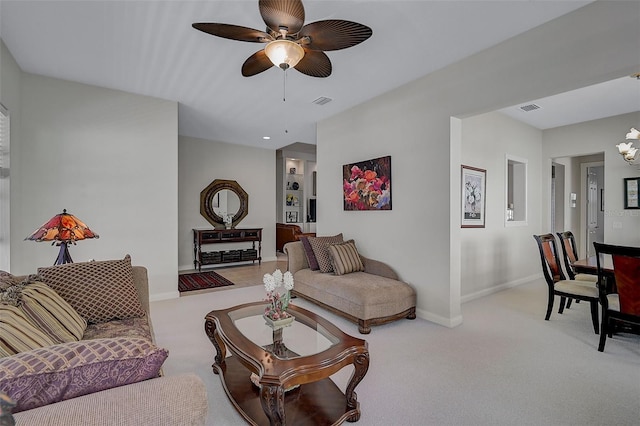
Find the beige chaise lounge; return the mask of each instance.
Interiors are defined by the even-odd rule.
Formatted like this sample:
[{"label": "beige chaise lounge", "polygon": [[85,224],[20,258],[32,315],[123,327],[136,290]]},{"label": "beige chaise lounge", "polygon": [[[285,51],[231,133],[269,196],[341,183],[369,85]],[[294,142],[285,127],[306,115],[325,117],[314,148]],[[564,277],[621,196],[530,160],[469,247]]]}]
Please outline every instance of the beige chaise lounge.
[{"label": "beige chaise lounge", "polygon": [[364,266],[364,272],[354,272],[342,275],[311,270],[301,241],[297,241],[285,244],[284,251],[288,257],[288,270],[294,275],[295,287],[292,293],[311,301],[358,324],[359,333],[368,334],[373,326],[404,318],[415,319],[416,294],[413,288],[406,283],[399,281],[396,273],[385,263],[360,256]]}]

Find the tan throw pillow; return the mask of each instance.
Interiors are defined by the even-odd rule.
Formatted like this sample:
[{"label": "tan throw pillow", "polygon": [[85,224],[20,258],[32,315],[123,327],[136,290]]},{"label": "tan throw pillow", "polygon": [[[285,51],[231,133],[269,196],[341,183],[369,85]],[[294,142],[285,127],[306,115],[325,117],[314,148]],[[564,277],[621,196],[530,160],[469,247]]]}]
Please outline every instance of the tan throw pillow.
[{"label": "tan throw pillow", "polygon": [[343,242],[343,235],[341,233],[334,236],[314,237],[308,237],[308,240],[318,263],[319,269],[322,273],[332,272],[333,270],[328,248],[330,244],[333,244]]},{"label": "tan throw pillow", "polygon": [[39,280],[47,284],[76,310],[89,323],[99,323],[117,319],[122,319],[145,316],[145,311],[140,302],[133,281],[133,273],[130,256],[126,255],[124,259],[120,260],[98,261],[66,264],[38,269]]},{"label": "tan throw pillow", "polygon": [[328,248],[335,274],[340,275],[348,274],[354,272],[364,271],[364,266],[357,250],[354,240],[349,240],[343,243],[331,244]]},{"label": "tan throw pillow", "polygon": [[25,313],[28,319],[53,340],[57,343],[63,343],[81,340],[87,325],[87,321],[77,313],[75,309],[46,284],[39,282],[30,282],[23,287],[20,307]]},{"label": "tan throw pillow", "polygon": [[0,358],[9,356],[34,349],[49,346],[56,344],[52,339],[34,326],[28,319],[23,311],[18,307],[7,305],[0,305]]}]

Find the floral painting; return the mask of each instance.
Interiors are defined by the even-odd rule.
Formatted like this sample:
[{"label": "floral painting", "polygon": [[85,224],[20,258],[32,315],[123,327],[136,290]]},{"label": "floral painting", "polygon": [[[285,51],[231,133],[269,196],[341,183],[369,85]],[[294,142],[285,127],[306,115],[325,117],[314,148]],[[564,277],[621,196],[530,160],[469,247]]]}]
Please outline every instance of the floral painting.
[{"label": "floral painting", "polygon": [[462,218],[461,227],[465,228],[476,227],[485,227],[485,202],[486,170],[468,166],[462,165],[462,187],[461,191],[462,199]]},{"label": "floral painting", "polygon": [[346,165],[343,166],[343,190],[344,210],[391,210],[391,157],[387,156],[374,159]]}]

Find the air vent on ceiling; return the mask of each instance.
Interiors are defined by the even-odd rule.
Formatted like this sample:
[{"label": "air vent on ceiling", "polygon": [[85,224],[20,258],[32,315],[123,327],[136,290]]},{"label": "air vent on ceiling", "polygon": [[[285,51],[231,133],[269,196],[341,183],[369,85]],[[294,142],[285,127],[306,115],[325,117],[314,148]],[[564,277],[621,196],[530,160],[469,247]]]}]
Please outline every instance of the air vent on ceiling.
[{"label": "air vent on ceiling", "polygon": [[535,110],[540,109],[540,106],[539,106],[535,104],[527,104],[529,105],[524,105],[520,107],[520,109],[526,112],[534,111]]},{"label": "air vent on ceiling", "polygon": [[332,99],[327,97],[320,97],[311,102],[317,105],[324,105],[332,101]]}]

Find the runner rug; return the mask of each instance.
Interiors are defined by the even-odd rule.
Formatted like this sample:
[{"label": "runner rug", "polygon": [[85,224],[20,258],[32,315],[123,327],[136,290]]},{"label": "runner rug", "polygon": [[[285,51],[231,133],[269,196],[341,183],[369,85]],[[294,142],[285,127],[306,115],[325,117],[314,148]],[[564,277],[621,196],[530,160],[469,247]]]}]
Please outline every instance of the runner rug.
[{"label": "runner rug", "polygon": [[208,271],[206,272],[192,273],[179,275],[179,292],[186,292],[195,290],[199,290],[233,285],[233,283],[219,274],[212,271]]}]

